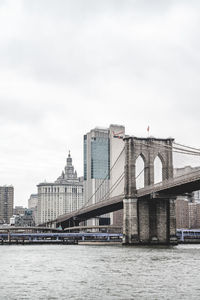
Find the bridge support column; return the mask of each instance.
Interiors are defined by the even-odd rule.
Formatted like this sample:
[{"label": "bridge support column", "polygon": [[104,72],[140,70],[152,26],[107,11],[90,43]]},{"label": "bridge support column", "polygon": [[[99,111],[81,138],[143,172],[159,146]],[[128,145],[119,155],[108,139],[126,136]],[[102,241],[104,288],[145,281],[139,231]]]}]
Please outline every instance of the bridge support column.
[{"label": "bridge support column", "polygon": [[[150,232],[149,239],[149,243],[152,244],[177,244],[176,231],[176,224],[175,203],[175,197],[174,199],[168,198],[157,198],[149,201],[149,208],[150,220],[154,220],[155,221],[150,221],[149,232]],[[152,212],[152,204],[155,208]]]},{"label": "bridge support column", "polygon": [[123,245],[133,245],[144,244],[142,245],[152,244],[156,245],[163,244],[169,244],[173,245],[177,244],[176,231],[175,199],[170,198],[142,199],[133,198],[131,199],[124,199],[123,202],[124,208],[123,231]]},{"label": "bridge support column", "polygon": [[140,243],[148,243],[149,239],[150,232],[149,227],[150,222],[149,213],[149,203],[147,199],[142,199],[144,200],[138,200],[138,210],[139,228],[139,235]]},{"label": "bridge support column", "polygon": [[154,237],[152,235],[150,241],[153,243],[164,244],[168,244],[168,204],[168,200],[166,199],[154,199],[153,198],[152,203],[153,201],[156,207],[156,213],[155,217],[156,221],[156,229]]},{"label": "bridge support column", "polygon": [[170,200],[169,198],[169,243],[172,244],[177,244],[176,227],[176,217],[175,202],[175,198],[171,198]]},{"label": "bridge support column", "polygon": [[157,200],[151,200],[148,202],[149,206],[149,242],[154,242],[158,240],[157,233],[157,225],[160,226],[160,224],[158,224],[158,212],[159,214],[158,208],[158,204]]},{"label": "bridge support column", "polygon": [[123,244],[131,245],[132,244],[137,244],[139,243],[138,232],[138,213],[137,202],[138,202],[137,198],[133,198],[131,199],[124,199],[123,201],[124,209],[123,228]]},{"label": "bridge support column", "polygon": [[156,218],[157,222],[157,241],[155,241],[155,243],[162,244],[169,244],[173,245],[177,244],[176,229],[176,223],[175,202],[175,198],[164,198],[166,199],[160,198],[162,199],[155,199],[157,208]]}]

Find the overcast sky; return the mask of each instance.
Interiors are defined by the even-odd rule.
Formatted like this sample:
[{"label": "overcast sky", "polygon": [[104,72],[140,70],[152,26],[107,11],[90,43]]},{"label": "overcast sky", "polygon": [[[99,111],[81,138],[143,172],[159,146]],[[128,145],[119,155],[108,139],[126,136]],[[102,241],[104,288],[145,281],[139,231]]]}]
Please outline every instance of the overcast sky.
[{"label": "overcast sky", "polygon": [[200,148],[200,100],[200,0],[195,0],[134,0],[4,0],[0,0],[0,167],[0,185],[13,184],[15,189],[15,205],[26,205],[30,194],[37,192],[36,185],[44,180],[53,181],[59,176],[64,166],[68,150],[71,150],[74,165],[80,176],[83,172],[83,134],[96,126],[108,127],[111,123],[125,125],[127,134],[138,136],[147,136],[147,126],[150,125],[150,134],[156,137],[173,137],[179,142]]}]

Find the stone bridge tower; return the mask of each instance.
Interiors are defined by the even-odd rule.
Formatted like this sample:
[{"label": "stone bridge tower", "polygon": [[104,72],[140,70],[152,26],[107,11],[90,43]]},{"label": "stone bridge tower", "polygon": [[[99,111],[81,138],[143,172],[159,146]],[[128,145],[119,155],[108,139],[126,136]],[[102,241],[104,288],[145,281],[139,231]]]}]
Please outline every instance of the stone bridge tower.
[{"label": "stone bridge tower", "polygon": [[151,195],[145,198],[137,198],[136,179],[136,161],[140,155],[144,163],[144,188],[154,184],[154,161],[158,156],[162,164],[162,180],[173,178],[173,166],[172,149],[173,139],[140,138],[134,137],[127,137],[124,139],[125,143],[125,198],[123,202],[124,209],[123,232],[123,244],[176,244],[176,229],[175,206],[175,198],[168,195]]}]

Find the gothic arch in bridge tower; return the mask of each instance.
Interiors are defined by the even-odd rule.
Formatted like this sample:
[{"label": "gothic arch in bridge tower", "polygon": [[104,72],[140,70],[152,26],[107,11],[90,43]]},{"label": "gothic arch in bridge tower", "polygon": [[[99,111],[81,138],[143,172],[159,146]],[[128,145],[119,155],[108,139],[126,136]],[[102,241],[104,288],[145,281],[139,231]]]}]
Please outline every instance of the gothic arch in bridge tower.
[{"label": "gothic arch in bridge tower", "polygon": [[145,168],[146,160],[143,154],[142,153],[136,158],[135,165],[136,171],[135,169],[136,175],[136,186],[137,190],[139,188],[143,188],[144,186],[144,172]]},{"label": "gothic arch in bridge tower", "polygon": [[163,179],[163,163],[160,157],[160,155],[157,155],[154,160],[154,184],[161,182]]},{"label": "gothic arch in bridge tower", "polygon": [[134,137],[126,137],[125,140],[125,195],[128,197],[132,197],[134,193],[135,193],[137,189],[136,184],[136,162],[139,156],[143,158],[144,164],[144,187],[149,185],[154,184],[154,159],[158,156],[162,163],[162,179],[164,180],[173,177],[173,168],[172,151],[172,147],[173,139],[140,138]]}]

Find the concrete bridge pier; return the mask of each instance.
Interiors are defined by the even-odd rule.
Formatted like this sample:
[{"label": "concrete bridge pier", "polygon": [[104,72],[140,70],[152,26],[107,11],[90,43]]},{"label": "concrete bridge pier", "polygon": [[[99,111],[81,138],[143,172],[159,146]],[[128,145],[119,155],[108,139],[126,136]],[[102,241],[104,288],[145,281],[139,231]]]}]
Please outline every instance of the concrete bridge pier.
[{"label": "concrete bridge pier", "polygon": [[123,209],[124,216],[123,214],[123,244],[137,244],[139,243],[138,230],[138,217],[137,206],[138,208],[137,202],[138,202],[137,198],[132,198],[134,199],[124,199],[123,202],[124,211]]},{"label": "concrete bridge pier", "polygon": [[159,245],[177,244],[176,231],[175,203],[175,199],[140,199],[135,198],[131,199],[124,199],[124,212],[123,235],[123,245],[136,245],[140,244],[142,245],[152,244]]},{"label": "concrete bridge pier", "polygon": [[177,243],[176,228],[176,217],[175,200],[176,200],[175,198],[171,198],[170,200],[169,198],[169,243],[173,245],[174,244],[175,246],[178,242]]}]

